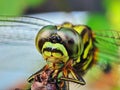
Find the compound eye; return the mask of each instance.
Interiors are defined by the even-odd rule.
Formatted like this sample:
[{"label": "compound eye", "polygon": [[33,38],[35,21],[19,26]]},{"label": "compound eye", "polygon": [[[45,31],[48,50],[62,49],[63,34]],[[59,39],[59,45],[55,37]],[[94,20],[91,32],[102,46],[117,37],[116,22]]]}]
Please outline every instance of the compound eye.
[{"label": "compound eye", "polygon": [[38,32],[38,33],[36,37],[35,44],[36,44],[36,48],[41,52],[42,48],[44,43],[48,41],[48,39],[52,34],[56,32],[56,26],[49,25],[44,27]]},{"label": "compound eye", "polygon": [[73,43],[74,45],[74,41],[75,40],[72,39],[68,40],[68,44],[72,45]]}]

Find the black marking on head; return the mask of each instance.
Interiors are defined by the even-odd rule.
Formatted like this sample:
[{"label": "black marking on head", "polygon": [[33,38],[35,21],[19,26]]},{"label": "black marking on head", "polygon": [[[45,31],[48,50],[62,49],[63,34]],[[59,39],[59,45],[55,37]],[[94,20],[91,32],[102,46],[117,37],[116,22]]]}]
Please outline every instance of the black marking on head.
[{"label": "black marking on head", "polygon": [[49,41],[53,43],[60,43],[62,40],[60,36],[56,33],[54,33],[49,37]]},{"label": "black marking on head", "polygon": [[44,48],[43,51],[43,52],[46,51],[50,52],[61,53],[59,54],[63,55],[63,52],[60,50],[54,49],[47,47],[48,48]]}]

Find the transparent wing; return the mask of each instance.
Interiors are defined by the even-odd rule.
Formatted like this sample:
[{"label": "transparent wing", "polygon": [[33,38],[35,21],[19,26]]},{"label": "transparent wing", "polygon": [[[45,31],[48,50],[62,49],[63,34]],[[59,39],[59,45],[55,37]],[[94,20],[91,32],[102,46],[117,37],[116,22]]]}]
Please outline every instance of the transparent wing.
[{"label": "transparent wing", "polygon": [[2,42],[8,43],[13,42],[11,43],[15,42],[19,42],[20,40],[20,43],[28,41],[30,42],[31,40],[33,41],[37,33],[40,29],[41,27],[46,25],[53,24],[52,22],[42,19],[28,16],[20,17],[15,17],[17,18],[13,17],[9,17],[1,16],[0,19],[0,44],[1,42],[4,43]]},{"label": "transparent wing", "polygon": [[118,31],[110,30],[108,31],[95,31],[95,44],[98,49],[99,54],[98,52],[99,59],[104,60],[104,61],[107,60],[109,62],[113,61],[112,62],[120,63],[120,32]]},{"label": "transparent wing", "polygon": [[38,18],[31,17],[27,16],[21,17],[2,17],[4,16],[0,17],[0,64],[1,62],[0,69],[0,81],[1,79],[0,85],[0,89],[3,90],[7,87],[10,88],[8,87],[12,86],[18,82],[18,83],[21,81],[26,81],[27,78],[32,74],[37,71],[45,65],[45,63],[41,56],[36,49],[34,43],[34,39],[37,33],[42,27],[42,26],[46,25],[53,24],[52,22]]},{"label": "transparent wing", "polygon": [[111,30],[107,30],[105,31],[95,31],[96,38],[103,39],[101,40],[112,44],[113,44],[117,46],[120,46],[120,31]]}]

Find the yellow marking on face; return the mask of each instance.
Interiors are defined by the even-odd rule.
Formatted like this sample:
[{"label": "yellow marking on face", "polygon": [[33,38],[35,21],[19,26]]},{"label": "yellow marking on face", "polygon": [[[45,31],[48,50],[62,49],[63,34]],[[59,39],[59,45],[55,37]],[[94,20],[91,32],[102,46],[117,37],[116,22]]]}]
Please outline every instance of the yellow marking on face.
[{"label": "yellow marking on face", "polygon": [[58,31],[61,27],[69,28],[72,28],[73,25],[71,23],[67,22],[63,23],[62,25],[58,25],[57,27]]},{"label": "yellow marking on face", "polygon": [[91,54],[90,56],[87,63],[84,65],[83,70],[86,70],[90,63],[91,63],[93,56]]},{"label": "yellow marking on face", "polygon": [[68,22],[65,23],[61,26],[68,28],[72,28],[72,24]]},{"label": "yellow marking on face", "polygon": [[84,37],[83,35],[83,43],[85,44],[86,41],[87,43],[88,39],[88,33],[85,33]]},{"label": "yellow marking on face", "polygon": [[[66,48],[62,45],[63,44],[57,43],[45,42],[44,46],[43,44],[42,52],[43,57],[46,58],[49,56],[51,56],[55,58],[62,59],[63,62],[66,62],[69,58]],[[43,51],[45,48],[51,48],[59,50],[64,54],[62,55],[61,53],[57,52],[47,51]]]},{"label": "yellow marking on face", "polygon": [[85,48],[83,58],[85,59],[87,56],[90,49],[91,47],[92,49],[92,40],[90,38],[89,43],[89,45]]},{"label": "yellow marking on face", "polygon": [[63,56],[59,53],[57,53],[53,52],[52,55],[53,56],[57,58],[59,58]]},{"label": "yellow marking on face", "polygon": [[76,30],[79,34],[84,30],[85,26],[80,25],[77,25],[73,27],[75,31]]},{"label": "yellow marking on face", "polygon": [[47,56],[51,56],[51,52],[47,51],[44,51],[44,55]]}]

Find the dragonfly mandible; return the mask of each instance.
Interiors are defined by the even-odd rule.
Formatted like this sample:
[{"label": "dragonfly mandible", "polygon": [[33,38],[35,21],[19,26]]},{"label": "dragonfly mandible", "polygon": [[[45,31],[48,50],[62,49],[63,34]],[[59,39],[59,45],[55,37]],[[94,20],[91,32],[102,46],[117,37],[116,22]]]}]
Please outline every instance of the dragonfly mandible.
[{"label": "dragonfly mandible", "polygon": [[[36,73],[31,76],[28,80],[29,82],[33,82],[31,86],[31,87],[37,82],[48,83],[47,85],[52,83],[53,86],[52,89],[57,87],[57,88],[65,90],[69,90],[69,83],[67,82],[73,82],[78,84],[83,85],[86,83],[84,79],[83,78],[84,75],[90,67],[94,64],[102,65],[104,67],[100,68],[105,72],[109,72],[111,62],[118,63],[120,63],[119,57],[119,50],[118,50],[120,45],[119,40],[120,36],[120,32],[111,30],[107,31],[101,30],[103,31],[96,31],[85,25],[75,25],[67,22],[60,25],[57,25],[49,21],[39,18],[37,18],[28,16],[26,17],[20,17],[16,18],[6,17],[0,17],[0,29],[2,33],[0,33],[0,41],[1,45],[8,44],[13,45],[22,45],[28,47],[30,45],[34,46],[34,39],[36,44],[35,44],[38,50],[46,61],[47,62],[45,66]],[[107,60],[103,60],[104,57]],[[45,80],[41,78],[45,77]],[[47,77],[47,81],[45,81],[46,79]],[[70,75],[71,77],[68,76]]]}]

